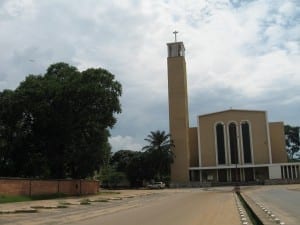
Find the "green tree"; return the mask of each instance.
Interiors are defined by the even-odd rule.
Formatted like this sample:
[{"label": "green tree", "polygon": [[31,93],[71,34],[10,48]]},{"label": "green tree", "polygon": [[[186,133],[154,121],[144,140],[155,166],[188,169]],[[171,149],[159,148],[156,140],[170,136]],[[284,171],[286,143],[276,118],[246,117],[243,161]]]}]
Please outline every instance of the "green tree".
[{"label": "green tree", "polygon": [[26,177],[31,176],[58,178],[70,177],[75,178],[84,178],[93,174],[105,160],[110,150],[108,142],[109,133],[108,128],[112,128],[116,121],[115,114],[121,112],[119,98],[122,92],[120,83],[115,80],[114,75],[104,69],[90,69],[80,72],[76,68],[65,63],[58,63],[50,66],[45,75],[29,75],[19,86],[15,91],[2,91],[0,101],[6,103],[6,108],[0,108],[0,126],[5,135],[1,135],[1,154],[0,159],[5,158],[1,163],[0,167],[11,165],[7,171],[13,171],[9,175]]},{"label": "green tree", "polygon": [[102,168],[100,172],[100,176],[98,177],[101,182],[101,186],[105,188],[114,188],[123,181],[125,180],[125,174],[116,170],[115,168],[108,166],[103,168]]},{"label": "green tree", "polygon": [[145,140],[150,144],[145,146],[142,151],[121,150],[113,154],[110,161],[111,167],[117,170],[117,171],[125,173],[127,178],[130,183],[131,187],[139,187],[143,185],[144,181],[149,181],[155,179],[157,179],[165,181],[169,181],[170,171],[170,166],[174,159],[174,155],[171,149],[174,147],[173,141],[170,139],[170,135],[165,133],[164,131],[156,131],[150,133]]},{"label": "green tree", "polygon": [[14,92],[10,90],[5,90],[2,92],[0,92],[0,106],[1,104],[0,113],[0,176],[9,176],[13,175],[16,168],[16,163],[14,159],[15,155],[14,147],[13,143],[17,142],[16,137],[17,139],[17,135],[18,129],[17,122],[21,117],[16,113],[17,109],[14,107],[18,106],[14,103],[15,99],[14,96]]},{"label": "green tree", "polygon": [[146,164],[150,165],[154,172],[154,178],[157,178],[161,180],[165,177],[169,176],[170,174],[170,167],[173,162],[175,156],[172,150],[174,146],[173,142],[170,138],[170,134],[166,134],[165,131],[161,131],[157,130],[158,131],[151,131],[149,135],[144,140],[148,142],[148,145],[144,146],[143,149],[145,153],[148,163]]},{"label": "green tree", "polygon": [[118,171],[124,172],[127,173],[128,167],[132,159],[137,153],[136,151],[128,150],[119,150],[112,155],[111,160],[111,165]]},{"label": "green tree", "polygon": [[128,180],[129,180],[131,186],[134,187],[139,187],[143,186],[143,181],[147,179],[147,175],[146,174],[149,169],[145,163],[145,156],[143,152],[135,152],[135,153],[130,160],[128,164],[127,169],[126,175]]},{"label": "green tree", "polygon": [[146,178],[146,174],[148,170],[147,164],[146,166],[145,163],[145,158],[142,152],[135,151],[129,150],[119,150],[113,154],[111,159],[110,162],[111,167],[115,169],[116,171],[124,173],[126,175],[126,179],[129,181],[131,186],[134,187],[142,186],[143,182]]},{"label": "green tree", "polygon": [[289,125],[285,125],[284,127],[285,135],[286,148],[289,158],[292,159],[295,153],[300,150],[300,141],[299,132],[300,127],[295,126],[295,127]]}]

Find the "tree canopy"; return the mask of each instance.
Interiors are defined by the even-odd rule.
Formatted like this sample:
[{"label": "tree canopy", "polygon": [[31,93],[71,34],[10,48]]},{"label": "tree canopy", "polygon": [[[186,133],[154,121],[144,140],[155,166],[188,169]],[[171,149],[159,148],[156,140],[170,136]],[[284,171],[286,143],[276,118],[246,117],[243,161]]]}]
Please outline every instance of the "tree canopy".
[{"label": "tree canopy", "polygon": [[164,175],[165,176],[170,175],[170,166],[172,162],[173,164],[174,154],[172,150],[172,147],[174,147],[173,140],[170,139],[170,134],[166,134],[165,131],[161,131],[157,130],[158,131],[151,131],[149,135],[144,140],[148,142],[148,145],[144,146],[143,149],[148,156],[148,158],[153,166],[154,173],[156,178],[162,180]]},{"label": "tree canopy", "polygon": [[53,178],[63,178],[67,177],[78,178],[84,178],[93,174],[98,168],[110,151],[110,146],[108,142],[109,133],[108,128],[112,128],[116,122],[115,114],[121,112],[121,106],[119,101],[122,91],[121,85],[109,71],[99,68],[91,68],[81,72],[76,68],[65,63],[57,63],[49,66],[45,75],[30,75],[14,90],[5,90],[0,93],[0,176],[36,177]]},{"label": "tree canopy", "polygon": [[113,168],[117,171],[125,173],[126,176],[132,186],[142,186],[144,181],[162,180],[168,183],[170,179],[170,167],[173,160],[175,156],[172,151],[172,147],[174,146],[173,142],[170,138],[170,135],[165,133],[165,131],[160,131],[158,130],[150,132],[150,133],[145,140],[149,143],[142,149],[143,151],[120,150],[112,155],[110,163]]},{"label": "tree canopy", "polygon": [[294,126],[286,125],[284,126],[285,136],[286,148],[288,155],[290,159],[293,159],[294,153],[300,151],[300,137],[299,135],[300,127]]}]

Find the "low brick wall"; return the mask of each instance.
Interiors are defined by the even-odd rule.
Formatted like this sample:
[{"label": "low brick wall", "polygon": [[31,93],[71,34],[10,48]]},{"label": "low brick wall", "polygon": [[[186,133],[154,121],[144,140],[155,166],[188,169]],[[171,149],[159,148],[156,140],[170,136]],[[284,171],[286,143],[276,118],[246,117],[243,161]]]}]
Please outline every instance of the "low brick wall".
[{"label": "low brick wall", "polygon": [[29,180],[11,179],[0,179],[0,194],[13,195],[30,195],[30,182]]},{"label": "low brick wall", "polygon": [[11,195],[37,195],[48,194],[63,193],[69,195],[79,195],[96,194],[99,189],[99,181],[95,180],[47,180],[29,179],[7,178],[0,178],[0,194]]}]

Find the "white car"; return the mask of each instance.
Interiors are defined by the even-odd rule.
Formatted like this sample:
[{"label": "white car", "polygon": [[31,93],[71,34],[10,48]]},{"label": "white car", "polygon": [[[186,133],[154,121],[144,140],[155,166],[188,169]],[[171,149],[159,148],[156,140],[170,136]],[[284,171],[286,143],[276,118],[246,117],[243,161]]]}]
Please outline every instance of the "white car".
[{"label": "white car", "polygon": [[300,159],[300,151],[296,152],[293,154],[293,159]]},{"label": "white car", "polygon": [[147,187],[151,189],[161,189],[165,188],[165,183],[163,182],[156,182],[152,184],[149,184]]}]

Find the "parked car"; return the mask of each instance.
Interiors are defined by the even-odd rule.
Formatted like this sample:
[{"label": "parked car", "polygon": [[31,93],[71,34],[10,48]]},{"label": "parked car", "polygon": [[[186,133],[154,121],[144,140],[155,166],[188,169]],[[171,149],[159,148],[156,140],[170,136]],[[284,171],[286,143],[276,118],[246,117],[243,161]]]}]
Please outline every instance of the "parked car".
[{"label": "parked car", "polygon": [[149,184],[147,187],[151,189],[161,189],[165,188],[165,183],[163,182],[156,182],[152,184]]},{"label": "parked car", "polygon": [[300,151],[296,152],[293,154],[293,159],[297,159],[300,160]]}]

